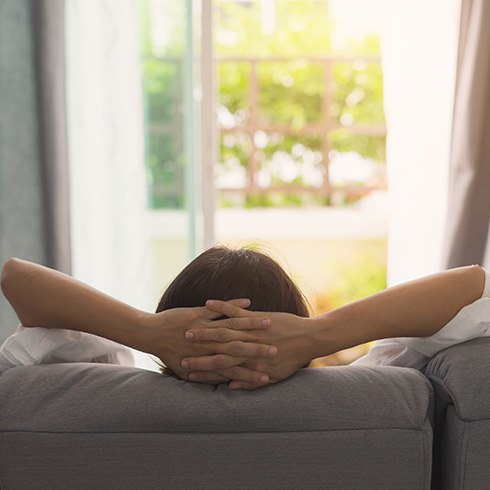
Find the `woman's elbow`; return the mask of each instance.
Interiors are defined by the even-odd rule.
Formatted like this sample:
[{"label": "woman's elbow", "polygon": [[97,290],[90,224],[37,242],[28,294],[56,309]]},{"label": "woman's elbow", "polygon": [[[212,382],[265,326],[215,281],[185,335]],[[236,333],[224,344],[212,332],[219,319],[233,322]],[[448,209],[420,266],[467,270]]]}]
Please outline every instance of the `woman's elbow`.
[{"label": "woman's elbow", "polygon": [[470,266],[471,271],[480,287],[481,296],[485,295],[489,287],[490,286],[486,284],[487,275],[485,270],[482,266],[478,265],[472,265],[474,266]]},{"label": "woman's elbow", "polygon": [[19,259],[13,257],[6,260],[3,265],[0,278],[0,284],[2,292],[6,295],[16,273],[19,269],[20,265],[22,261]]},{"label": "woman's elbow", "polygon": [[469,266],[464,266],[459,268],[461,280],[461,282],[459,285],[462,290],[473,296],[477,297],[481,297],[486,289],[488,289],[488,286],[486,286],[486,273],[484,268],[479,265],[471,265]]}]

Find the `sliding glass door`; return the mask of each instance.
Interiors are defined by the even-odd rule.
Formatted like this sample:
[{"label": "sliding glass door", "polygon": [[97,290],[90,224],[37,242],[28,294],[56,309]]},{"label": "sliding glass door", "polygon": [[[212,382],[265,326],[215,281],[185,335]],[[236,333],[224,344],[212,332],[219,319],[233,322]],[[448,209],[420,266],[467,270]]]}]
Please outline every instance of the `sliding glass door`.
[{"label": "sliding glass door", "polygon": [[213,193],[212,170],[214,150],[213,91],[211,33],[212,2],[159,0],[142,0],[140,4],[140,23],[145,121],[145,155],[147,178],[148,207],[147,222],[151,251],[153,291],[158,294],[166,283],[193,257],[205,246],[209,246],[213,240]]}]

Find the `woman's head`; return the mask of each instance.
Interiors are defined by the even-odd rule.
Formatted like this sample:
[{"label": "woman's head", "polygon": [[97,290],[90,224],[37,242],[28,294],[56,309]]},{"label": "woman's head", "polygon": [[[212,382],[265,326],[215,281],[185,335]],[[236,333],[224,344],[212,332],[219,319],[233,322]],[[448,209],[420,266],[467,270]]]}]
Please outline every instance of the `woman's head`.
[{"label": "woman's head", "polygon": [[182,271],[172,282],[163,295],[157,308],[157,312],[172,308],[185,307],[203,306],[208,299],[227,300],[241,298],[247,298],[251,300],[251,305],[249,309],[259,311],[271,311],[292,313],[304,317],[309,316],[309,309],[303,294],[279,264],[267,255],[251,249],[232,249],[218,245],[202,253],[189,264]]}]

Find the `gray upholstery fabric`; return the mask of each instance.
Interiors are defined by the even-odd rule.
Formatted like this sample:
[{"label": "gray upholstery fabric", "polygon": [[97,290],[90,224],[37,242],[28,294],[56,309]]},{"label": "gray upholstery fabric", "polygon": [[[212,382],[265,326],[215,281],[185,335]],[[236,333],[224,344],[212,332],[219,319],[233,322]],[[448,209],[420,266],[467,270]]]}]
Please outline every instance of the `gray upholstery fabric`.
[{"label": "gray upholstery fabric", "polygon": [[484,420],[468,422],[460,419],[457,414],[454,406],[450,406],[447,411],[445,421],[442,430],[442,442],[440,449],[443,463],[442,470],[441,483],[434,488],[448,490],[484,490],[489,488],[489,460],[490,420]]},{"label": "gray upholstery fabric", "polygon": [[438,354],[427,366],[425,373],[432,382],[436,396],[434,451],[435,452],[433,489],[449,490],[458,489],[477,490],[489,488],[490,468],[488,464],[490,457],[490,371],[490,338],[481,338],[454,346]]},{"label": "gray upholstery fabric", "polygon": [[83,364],[60,365],[14,368],[0,377],[0,481],[1,489],[88,489],[219,488],[426,489],[430,488],[432,434],[430,416],[432,391],[429,382],[417,371],[400,368],[342,368],[306,369],[282,383],[252,392],[231,392],[223,385],[216,387],[190,383],[136,369],[114,366]]},{"label": "gray upholstery fabric", "polygon": [[[484,337],[460,344],[454,346],[441,352],[431,360],[424,373],[434,382],[443,387],[447,395],[444,399],[444,403],[454,405],[458,418],[467,421],[476,421],[490,417],[490,358],[490,338]],[[438,402],[443,400],[441,392]]]}]

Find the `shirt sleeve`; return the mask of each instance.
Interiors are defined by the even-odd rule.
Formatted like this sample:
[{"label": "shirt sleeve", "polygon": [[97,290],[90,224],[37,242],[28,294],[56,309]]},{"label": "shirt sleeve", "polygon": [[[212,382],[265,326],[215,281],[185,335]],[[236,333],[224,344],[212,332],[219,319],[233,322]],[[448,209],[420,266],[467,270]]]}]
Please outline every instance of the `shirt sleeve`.
[{"label": "shirt sleeve", "polygon": [[27,365],[78,362],[91,362],[117,364],[130,366],[134,365],[134,358],[130,349],[120,344],[91,334],[61,329],[48,329],[39,327],[27,328],[19,326],[14,334],[7,338],[0,348],[0,373],[10,368]]},{"label": "shirt sleeve", "polygon": [[453,345],[476,338],[490,335],[490,274],[485,270],[485,285],[482,297],[459,311],[457,315],[435,334],[429,337],[391,338],[377,341],[367,354],[352,364],[358,365],[389,365],[409,367],[423,369],[432,357],[440,351]]}]

